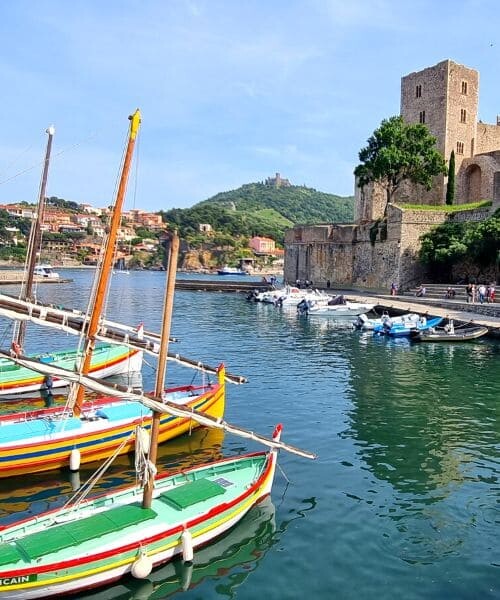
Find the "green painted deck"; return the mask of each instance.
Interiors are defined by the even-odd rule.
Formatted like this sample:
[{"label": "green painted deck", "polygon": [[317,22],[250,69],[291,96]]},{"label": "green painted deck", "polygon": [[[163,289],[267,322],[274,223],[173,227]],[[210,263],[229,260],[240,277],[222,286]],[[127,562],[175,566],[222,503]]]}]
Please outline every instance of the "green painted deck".
[{"label": "green painted deck", "polygon": [[188,483],[163,493],[159,497],[160,500],[169,504],[180,510],[203,501],[225,493],[225,488],[218,483],[207,479],[200,479]]},{"label": "green painted deck", "polygon": [[35,533],[17,542],[17,547],[31,560],[39,558],[59,551],[74,545],[104,536],[151,519],[157,516],[156,512],[151,509],[143,509],[139,504],[116,507],[101,513],[83,519]]}]

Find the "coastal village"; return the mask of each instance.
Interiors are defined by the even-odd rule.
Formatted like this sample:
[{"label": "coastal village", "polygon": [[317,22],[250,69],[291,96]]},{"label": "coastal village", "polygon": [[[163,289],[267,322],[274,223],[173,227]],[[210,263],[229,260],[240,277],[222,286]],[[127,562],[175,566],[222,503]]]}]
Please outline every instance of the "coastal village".
[{"label": "coastal village", "polygon": [[[97,208],[87,204],[81,205],[75,210],[50,207],[51,198],[44,210],[42,229],[42,242],[39,260],[59,267],[96,266],[102,248],[107,226],[111,212],[109,208]],[[114,262],[123,264],[128,268],[162,268],[162,252],[161,245],[169,225],[163,221],[161,214],[145,211],[138,208],[122,212],[121,224],[117,232],[117,245]],[[247,272],[259,272],[265,266],[267,273],[270,269],[269,265],[273,263],[273,272],[282,272],[284,250],[277,248],[274,240],[264,236],[253,236],[248,243],[249,253],[254,255],[241,260],[239,266]],[[37,207],[26,203],[0,205],[0,209],[15,219],[27,219],[32,222],[37,216]],[[27,236],[22,233],[19,227],[11,226],[0,231],[4,248],[27,244]],[[187,271],[210,272],[210,268],[205,267],[200,263],[198,253],[185,249],[179,269]],[[200,223],[198,227],[200,232],[209,242],[214,231],[210,224]],[[216,258],[209,257],[207,263],[212,262],[212,269],[217,268]],[[3,264],[17,264],[17,260],[7,258]]]}]

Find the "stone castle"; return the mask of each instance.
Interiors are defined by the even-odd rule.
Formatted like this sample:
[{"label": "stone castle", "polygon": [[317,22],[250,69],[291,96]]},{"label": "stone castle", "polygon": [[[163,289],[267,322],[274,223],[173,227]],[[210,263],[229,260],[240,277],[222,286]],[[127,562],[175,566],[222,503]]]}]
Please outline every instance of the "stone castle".
[{"label": "stone castle", "polygon": [[404,76],[401,81],[401,115],[408,122],[425,124],[436,138],[437,148],[448,162],[453,149],[455,156],[456,189],[454,204],[463,204],[487,199],[492,201],[492,208],[450,213],[437,210],[430,211],[403,209],[405,203],[441,205],[445,203],[447,176],[437,176],[430,191],[408,183],[400,188],[395,197],[396,204],[387,205],[386,223],[380,224],[386,204],[386,192],[377,184],[355,189],[356,208],[354,224],[333,224],[310,226],[298,226],[287,232],[285,239],[285,280],[307,279],[324,286],[328,280],[333,285],[386,288],[394,281],[403,289],[418,284],[425,275],[417,260],[420,243],[419,238],[434,226],[448,220],[484,220],[500,205],[500,116],[495,124],[488,124],[478,121],[479,72],[449,60],[445,60],[432,67]]}]

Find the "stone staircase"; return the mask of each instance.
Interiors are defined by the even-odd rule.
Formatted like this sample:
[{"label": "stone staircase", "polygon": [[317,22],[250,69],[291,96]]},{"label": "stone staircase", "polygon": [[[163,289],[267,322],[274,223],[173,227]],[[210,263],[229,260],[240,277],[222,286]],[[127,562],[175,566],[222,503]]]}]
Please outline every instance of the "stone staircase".
[{"label": "stone staircase", "polygon": [[[420,304],[425,304],[464,311],[471,311],[477,314],[489,317],[500,318],[500,304],[498,296],[498,292],[494,303],[487,303],[481,304],[477,301],[473,304],[467,303],[466,289],[466,285],[434,284],[424,284],[422,284],[426,289],[426,294],[422,297],[416,297],[415,295],[417,288],[399,294],[399,298],[412,298],[412,302]],[[456,293],[454,300],[445,298],[445,294],[448,287],[452,287]]]},{"label": "stone staircase", "polygon": [[[425,298],[431,299],[442,300],[446,299],[445,295],[448,288],[451,287],[455,292],[455,296],[452,300],[463,302],[467,302],[466,288],[466,284],[429,284],[423,283],[422,286],[426,288]],[[414,288],[399,295],[408,296],[415,296],[418,288]],[[495,303],[499,303],[499,299],[497,296]]]}]

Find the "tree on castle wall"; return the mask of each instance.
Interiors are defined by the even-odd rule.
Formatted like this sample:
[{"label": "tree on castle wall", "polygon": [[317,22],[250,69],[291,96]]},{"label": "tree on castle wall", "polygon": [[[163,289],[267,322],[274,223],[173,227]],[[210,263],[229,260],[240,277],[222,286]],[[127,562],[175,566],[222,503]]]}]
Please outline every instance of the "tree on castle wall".
[{"label": "tree on castle wall", "polygon": [[446,204],[452,206],[455,195],[455,154],[453,150],[452,151],[450,157],[449,165],[448,170],[448,178],[446,196]]},{"label": "tree on castle wall", "polygon": [[384,216],[387,212],[387,205],[393,201],[394,195],[402,183],[407,180],[424,186],[427,190],[431,190],[433,177],[440,174],[448,174],[444,158],[436,148],[436,139],[424,124],[407,124],[401,116],[395,116],[384,120],[367,141],[368,145],[359,152],[360,163],[353,172],[358,179],[358,186],[362,188],[371,182],[375,182],[382,186],[386,193],[386,201]]}]

